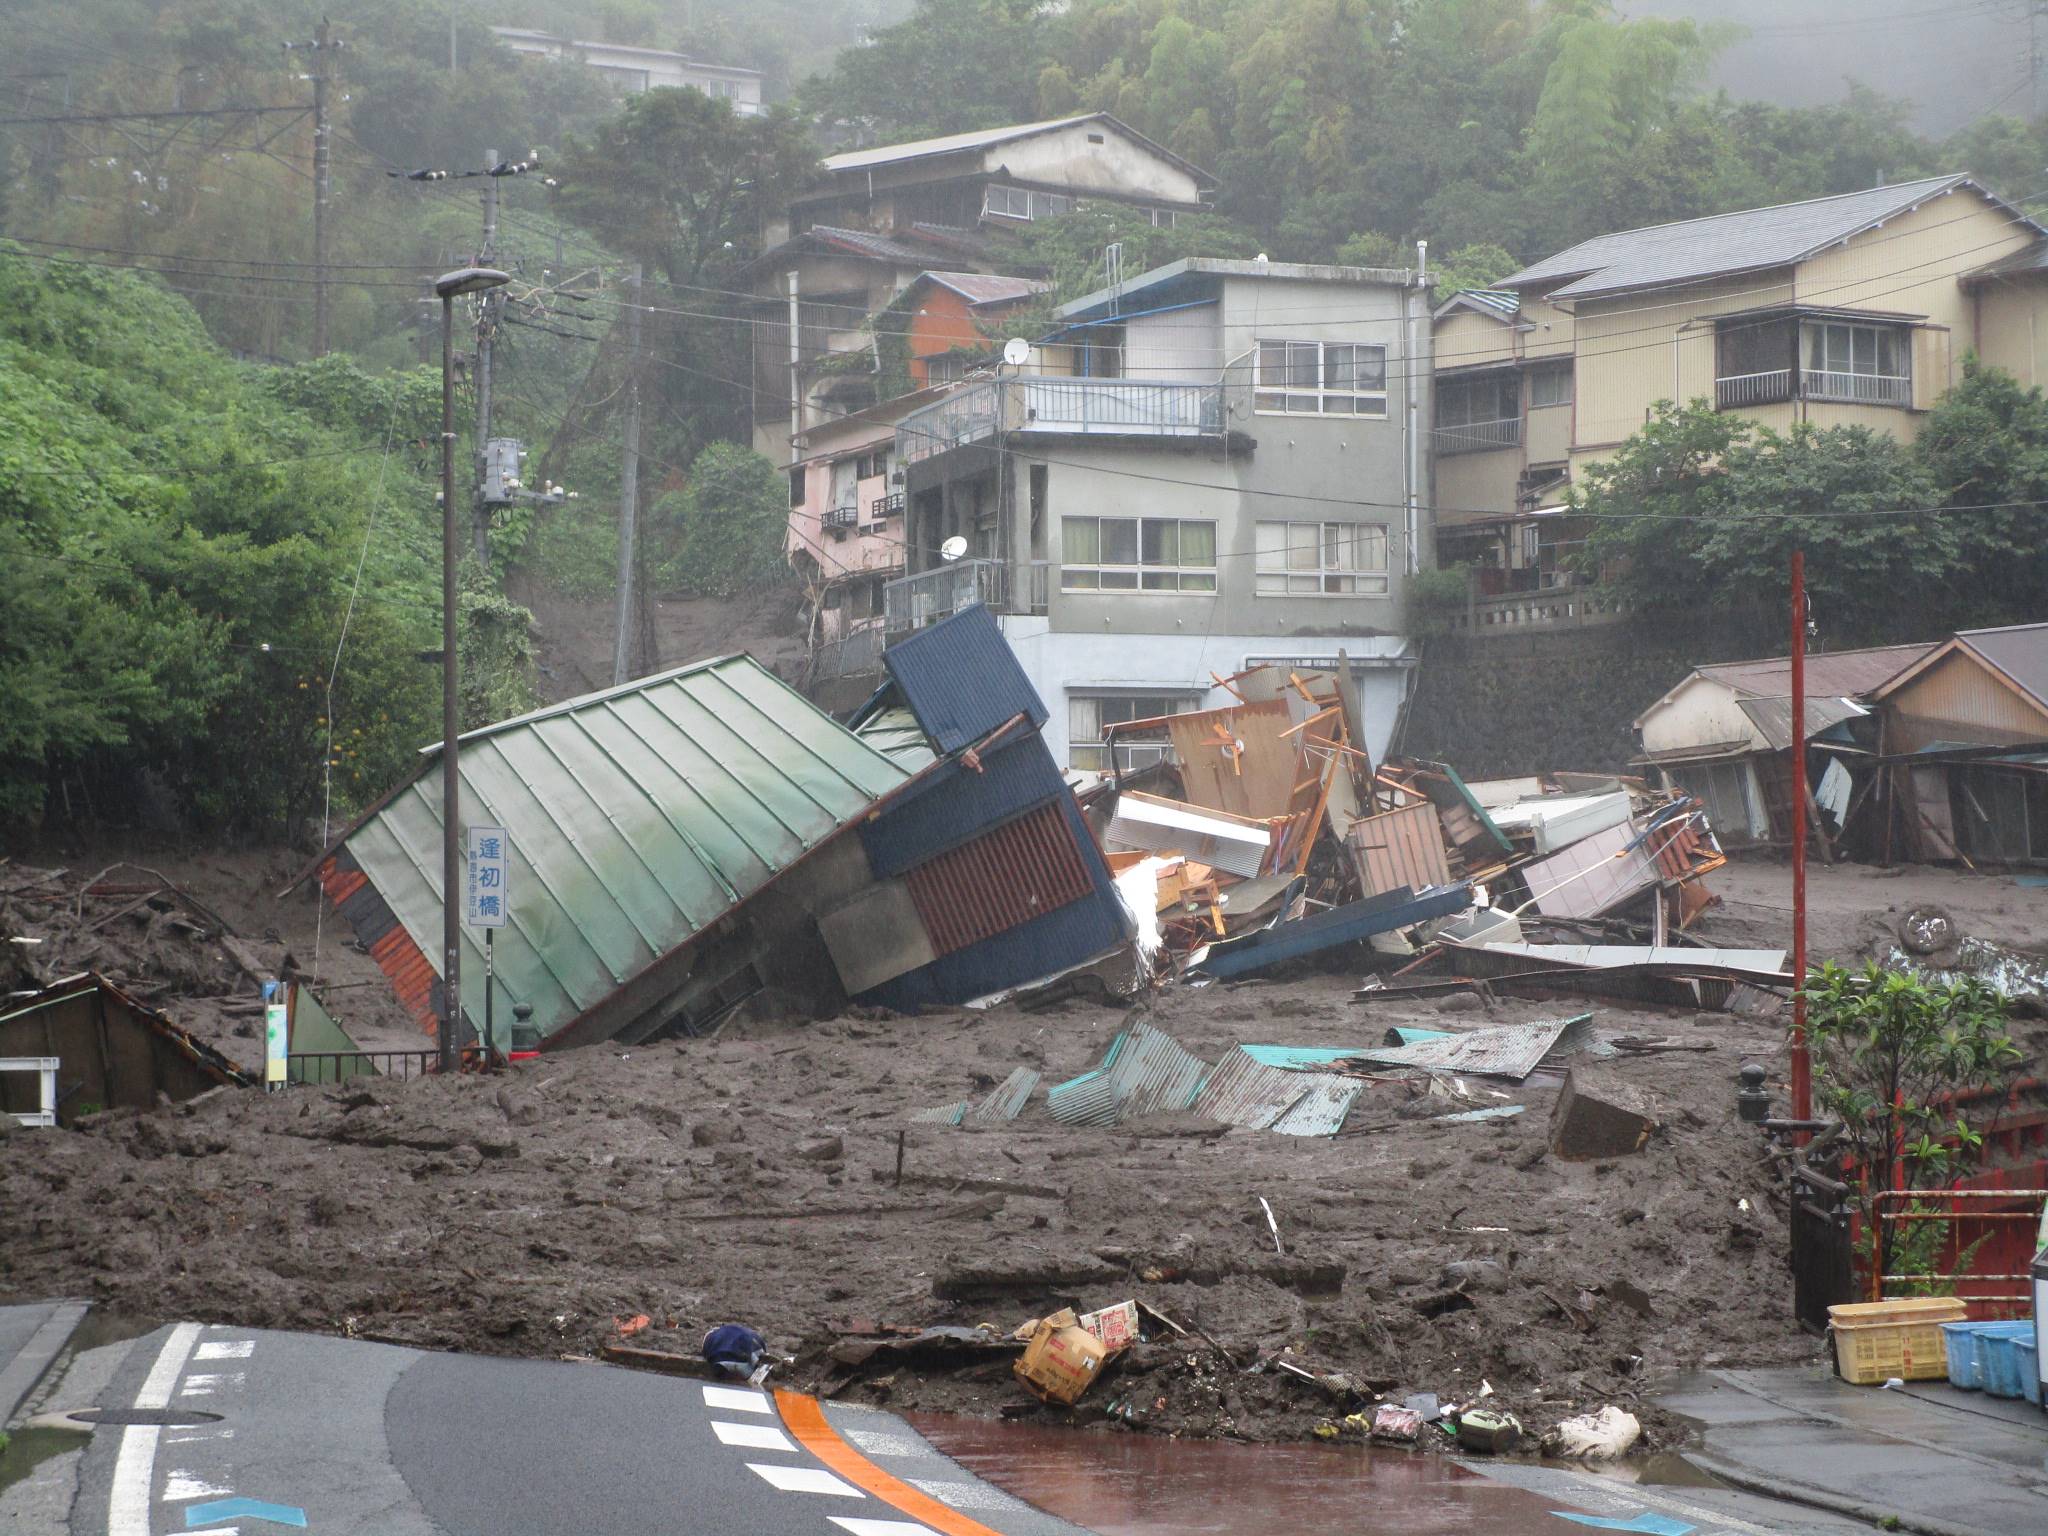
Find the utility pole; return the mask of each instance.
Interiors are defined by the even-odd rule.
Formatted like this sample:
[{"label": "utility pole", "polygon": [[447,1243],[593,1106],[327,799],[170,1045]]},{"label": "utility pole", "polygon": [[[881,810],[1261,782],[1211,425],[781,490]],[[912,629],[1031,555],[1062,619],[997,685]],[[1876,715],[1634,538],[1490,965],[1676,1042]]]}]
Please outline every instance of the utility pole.
[{"label": "utility pole", "polygon": [[[477,328],[476,421],[474,441],[473,540],[477,561],[488,570],[490,556],[489,539],[490,512],[483,496],[493,405],[492,351],[495,326],[503,295],[498,289],[483,294]],[[492,173],[484,177],[482,246],[476,264],[483,267],[493,267],[498,220],[499,178]],[[494,148],[486,150],[485,163],[488,170],[499,166],[498,152]]]},{"label": "utility pole", "polygon": [[637,516],[637,486],[641,423],[640,363],[642,266],[637,261],[632,265],[628,289],[627,330],[628,350],[619,536],[619,564],[613,682],[615,686],[629,680],[629,638],[635,588]]},{"label": "utility pole", "polygon": [[1811,1118],[1811,1078],[1805,993],[1807,971],[1806,811],[1810,793],[1807,785],[1805,710],[1805,659],[1807,620],[1803,549],[1793,549],[1791,556],[1790,668],[1792,745],[1790,794],[1792,823],[1791,864],[1793,891],[1793,1005],[1791,1059],[1792,1116],[1797,1121]]},{"label": "utility pole", "polygon": [[310,42],[284,43],[285,51],[304,50],[313,55],[310,73],[314,94],[314,226],[313,233],[314,299],[312,352],[315,357],[324,356],[329,346],[329,257],[328,234],[331,181],[331,88],[334,78],[332,59],[346,44],[333,36],[331,25],[323,15]]}]

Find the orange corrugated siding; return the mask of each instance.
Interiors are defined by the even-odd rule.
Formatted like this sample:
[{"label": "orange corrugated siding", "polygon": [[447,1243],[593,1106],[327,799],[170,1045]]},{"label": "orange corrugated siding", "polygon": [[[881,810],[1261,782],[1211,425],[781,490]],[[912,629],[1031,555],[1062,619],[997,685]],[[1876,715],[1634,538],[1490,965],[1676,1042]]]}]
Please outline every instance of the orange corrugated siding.
[{"label": "orange corrugated siding", "polygon": [[1441,822],[1436,806],[1426,802],[1354,821],[1349,834],[1354,863],[1361,875],[1367,896],[1407,887],[1419,891],[1428,886],[1450,883],[1450,875]]},{"label": "orange corrugated siding", "polygon": [[945,956],[1087,896],[1093,886],[1071,829],[1058,803],[1049,804],[910,870],[904,879],[936,955]]}]

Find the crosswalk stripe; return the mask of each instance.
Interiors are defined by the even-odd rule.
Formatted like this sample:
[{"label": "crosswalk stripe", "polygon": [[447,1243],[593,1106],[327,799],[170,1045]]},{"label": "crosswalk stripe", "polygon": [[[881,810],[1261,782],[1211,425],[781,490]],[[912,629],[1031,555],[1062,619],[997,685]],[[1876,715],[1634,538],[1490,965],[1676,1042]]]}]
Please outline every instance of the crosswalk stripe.
[{"label": "crosswalk stripe", "polygon": [[713,1420],[711,1426],[719,1441],[724,1445],[795,1453],[796,1447],[781,1430],[771,1425],[735,1423]]},{"label": "crosswalk stripe", "polygon": [[704,1405],[712,1409],[770,1414],[773,1410],[765,1393],[747,1389],[707,1385],[702,1388]]},{"label": "crosswalk stripe", "polygon": [[861,1491],[832,1473],[820,1468],[754,1463],[747,1463],[750,1470],[781,1491],[827,1494],[860,1498],[866,1497]]},{"label": "crosswalk stripe", "polygon": [[933,1536],[928,1527],[911,1521],[868,1519],[834,1516],[830,1521],[848,1532],[850,1536]]}]

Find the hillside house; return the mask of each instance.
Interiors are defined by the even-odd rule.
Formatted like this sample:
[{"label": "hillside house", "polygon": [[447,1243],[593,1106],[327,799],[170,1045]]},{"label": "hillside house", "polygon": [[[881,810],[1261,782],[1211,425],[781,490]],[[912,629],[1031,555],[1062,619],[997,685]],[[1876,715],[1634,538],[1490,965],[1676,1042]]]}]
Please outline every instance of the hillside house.
[{"label": "hillside house", "polygon": [[622,97],[661,87],[696,89],[708,96],[728,101],[738,115],[749,116],[764,112],[762,71],[742,66],[708,63],[669,51],[573,39],[530,28],[494,26],[490,29],[496,38],[514,53],[546,61],[579,63],[595,71]]}]

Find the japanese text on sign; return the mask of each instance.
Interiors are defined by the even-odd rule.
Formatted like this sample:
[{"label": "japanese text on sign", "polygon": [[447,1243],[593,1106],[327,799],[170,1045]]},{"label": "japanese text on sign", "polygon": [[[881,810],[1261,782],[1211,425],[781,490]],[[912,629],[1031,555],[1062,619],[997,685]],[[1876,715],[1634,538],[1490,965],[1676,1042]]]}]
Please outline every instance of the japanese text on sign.
[{"label": "japanese text on sign", "polygon": [[509,893],[509,843],[501,826],[472,826],[466,829],[465,923],[469,925],[490,928],[506,925]]}]

